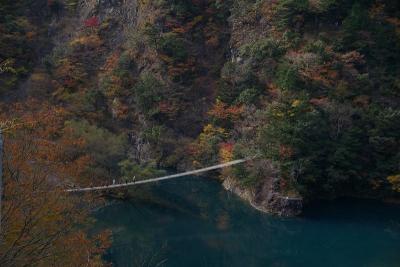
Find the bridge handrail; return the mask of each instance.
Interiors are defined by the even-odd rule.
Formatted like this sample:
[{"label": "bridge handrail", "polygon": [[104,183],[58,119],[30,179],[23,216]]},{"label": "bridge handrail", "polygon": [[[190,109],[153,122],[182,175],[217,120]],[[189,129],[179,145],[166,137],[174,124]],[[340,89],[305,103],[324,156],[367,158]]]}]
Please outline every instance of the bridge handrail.
[{"label": "bridge handrail", "polygon": [[235,160],[228,162],[215,165],[195,170],[169,175],[154,178],[143,180],[135,181],[127,183],[114,184],[103,186],[90,187],[82,188],[77,188],[65,190],[67,192],[82,192],[95,191],[111,189],[130,186],[155,182],[165,180],[176,178],[189,175],[205,172],[213,170],[227,167],[245,162],[254,159],[254,157],[250,158],[247,158]]}]

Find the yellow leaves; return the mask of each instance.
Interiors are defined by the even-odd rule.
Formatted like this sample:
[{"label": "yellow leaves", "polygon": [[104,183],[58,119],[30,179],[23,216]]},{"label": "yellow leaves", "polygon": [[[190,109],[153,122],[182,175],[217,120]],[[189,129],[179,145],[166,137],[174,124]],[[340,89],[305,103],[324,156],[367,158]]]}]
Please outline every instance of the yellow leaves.
[{"label": "yellow leaves", "polygon": [[15,60],[13,59],[7,59],[0,63],[0,74],[8,72],[9,73],[17,74],[15,73],[17,73],[14,66],[13,68],[14,63],[15,65]]},{"label": "yellow leaves", "polygon": [[203,129],[202,135],[208,136],[213,135],[227,135],[227,133],[225,129],[220,127],[216,127],[211,124],[207,124]]},{"label": "yellow leaves", "polygon": [[285,113],[278,111],[274,112],[273,111],[273,115],[276,117],[283,118],[285,115]]},{"label": "yellow leaves", "polygon": [[17,121],[16,119],[11,119],[13,120],[0,120],[0,129],[2,132],[13,129],[16,127]]},{"label": "yellow leaves", "polygon": [[299,106],[302,102],[299,100],[297,99],[293,101],[291,105],[291,107],[295,108]]},{"label": "yellow leaves", "polygon": [[225,129],[224,129],[220,127],[216,127],[211,124],[207,124],[203,129],[203,131],[199,136],[199,138],[200,146],[205,145],[212,137],[217,136],[221,137],[222,138],[226,138],[228,134]]},{"label": "yellow leaves", "polygon": [[193,159],[192,164],[195,168],[200,168],[202,165],[199,161],[195,160],[194,161]]},{"label": "yellow leaves", "polygon": [[400,192],[400,174],[396,174],[398,175],[392,175],[387,177],[387,179],[391,184],[393,189],[399,192]]},{"label": "yellow leaves", "polygon": [[163,54],[160,53],[159,56],[159,58],[163,61],[168,64],[172,64],[173,62],[173,58],[167,55]]},{"label": "yellow leaves", "polygon": [[228,161],[233,158],[233,143],[225,143],[225,141],[228,137],[228,132],[223,128],[215,126],[211,124],[204,125],[204,127],[202,132],[194,143],[189,147],[191,156],[192,154],[196,161],[192,164],[199,166],[198,164],[210,163],[210,159],[211,160],[215,161],[217,156],[221,161]]},{"label": "yellow leaves", "polygon": [[96,48],[100,47],[103,43],[103,42],[97,34],[93,34],[86,36],[82,36],[75,39],[70,42],[70,45],[73,47],[80,47],[78,46],[89,48]]}]

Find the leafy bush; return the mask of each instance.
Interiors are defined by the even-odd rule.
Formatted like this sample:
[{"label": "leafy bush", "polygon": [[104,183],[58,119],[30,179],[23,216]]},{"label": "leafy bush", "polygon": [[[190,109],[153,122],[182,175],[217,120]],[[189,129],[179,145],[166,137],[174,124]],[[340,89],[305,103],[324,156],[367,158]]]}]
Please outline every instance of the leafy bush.
[{"label": "leafy bush", "polygon": [[361,30],[367,28],[369,24],[369,20],[368,11],[364,6],[357,2],[352,6],[352,7],[350,12],[343,22],[343,29],[349,33]]},{"label": "leafy bush", "polygon": [[159,112],[158,104],[163,98],[163,87],[160,81],[158,80],[152,75],[148,73],[143,73],[140,77],[139,81],[137,83],[133,88],[134,95],[134,99],[140,111],[144,113],[146,116],[151,117]]},{"label": "leafy bush", "polygon": [[282,1],[278,1],[275,12],[276,12],[275,17],[275,23],[280,29],[284,29],[294,27],[297,19],[296,15],[300,15],[308,11],[309,5],[309,1],[307,0],[280,0]]},{"label": "leafy bush", "polygon": [[152,163],[143,164],[139,164],[131,160],[127,159],[117,163],[120,168],[120,172],[122,176],[122,180],[129,182],[135,180],[143,180],[153,178],[164,175],[165,171],[157,169],[156,165]]},{"label": "leafy bush", "polygon": [[67,10],[71,11],[69,12],[73,12],[77,9],[79,2],[79,0],[63,0],[65,6]]},{"label": "leafy bush", "polygon": [[296,67],[286,62],[282,62],[284,63],[279,64],[276,74],[276,83],[281,89],[288,90],[292,90],[299,89],[300,84],[301,86],[300,81]]},{"label": "leafy bush", "polygon": [[285,48],[281,45],[279,41],[273,38],[267,37],[269,38],[260,39],[253,43],[244,45],[245,46],[240,47],[239,51],[241,56],[250,57],[258,61],[260,61],[266,58],[276,58],[280,56],[285,52]]},{"label": "leafy bush", "polygon": [[85,143],[86,152],[94,159],[95,163],[93,167],[99,176],[107,176],[119,171],[118,164],[125,156],[125,152],[127,149],[127,138],[125,134],[115,134],[106,129],[95,126],[84,120],[80,121],[73,120],[71,121],[67,121],[65,124],[67,130],[72,130],[72,135],[77,138],[81,138]]},{"label": "leafy bush", "polygon": [[255,104],[258,98],[262,93],[260,89],[252,87],[241,92],[239,96],[237,97],[236,102],[240,103],[241,104]]},{"label": "leafy bush", "polygon": [[158,45],[161,52],[172,58],[174,61],[179,62],[183,62],[187,59],[188,55],[188,53],[185,46],[184,39],[179,37],[174,33],[170,32],[163,35],[162,35],[159,41]]},{"label": "leafy bush", "polygon": [[213,126],[212,124],[207,124],[203,129],[202,133],[201,133],[193,146],[193,149],[192,153],[197,162],[207,165],[217,162],[218,158],[219,148],[219,144],[225,141],[227,137],[227,133],[225,129],[218,127]]}]

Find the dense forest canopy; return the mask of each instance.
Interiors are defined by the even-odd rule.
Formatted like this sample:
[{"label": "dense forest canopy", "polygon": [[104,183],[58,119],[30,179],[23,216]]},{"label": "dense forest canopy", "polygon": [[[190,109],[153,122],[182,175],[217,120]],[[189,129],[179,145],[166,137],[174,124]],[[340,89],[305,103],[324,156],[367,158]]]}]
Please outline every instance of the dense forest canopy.
[{"label": "dense forest canopy", "polygon": [[[5,133],[4,210],[20,203],[35,212],[34,203],[45,204],[35,191],[59,192],[42,196],[51,200],[40,215],[39,226],[32,229],[41,233],[51,250],[38,254],[28,252],[16,260],[23,262],[32,259],[40,266],[45,266],[48,259],[56,260],[56,253],[81,253],[62,250],[67,242],[81,242],[90,253],[91,267],[102,264],[98,255],[107,247],[107,233],[97,238],[73,231],[78,224],[84,224],[88,217],[82,201],[60,193],[61,188],[109,183],[114,179],[123,181],[133,176],[145,178],[157,175],[160,169],[187,169],[257,155],[257,160],[221,172],[221,178],[234,178],[245,188],[254,188],[272,177],[279,179],[279,191],[289,196],[300,196],[307,200],[348,196],[383,198],[397,198],[400,185],[400,2],[395,0],[160,0],[154,1],[0,0],[0,79],[1,121],[20,124]],[[0,263],[12,266],[12,251],[24,243],[12,243],[18,233],[24,234],[20,225],[14,225],[11,218],[26,216],[23,209],[16,208],[2,222],[2,239],[6,235],[11,239],[1,245]],[[66,215],[73,218],[65,229],[58,229]],[[60,261],[56,266],[69,266],[78,264]],[[34,242],[30,231],[23,242]],[[52,225],[51,232],[41,232],[46,225]]]}]

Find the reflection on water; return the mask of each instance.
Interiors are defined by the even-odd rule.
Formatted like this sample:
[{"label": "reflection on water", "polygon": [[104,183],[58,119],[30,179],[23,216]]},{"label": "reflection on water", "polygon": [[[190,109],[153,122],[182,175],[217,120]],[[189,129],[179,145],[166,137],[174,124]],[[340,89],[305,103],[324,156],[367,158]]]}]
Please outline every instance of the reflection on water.
[{"label": "reflection on water", "polygon": [[328,266],[356,267],[360,266],[371,267],[400,267],[400,208],[395,206],[387,206],[375,203],[350,201],[332,204],[322,203],[310,208],[302,218],[283,219],[260,213],[250,207],[235,196],[223,190],[217,182],[197,177],[168,181],[146,187],[148,193],[146,201],[136,199],[129,202],[116,203],[97,212],[98,219],[97,228],[111,228],[114,234],[114,244],[105,257],[116,266],[124,267],[137,266],[247,266],[311,267]]}]

